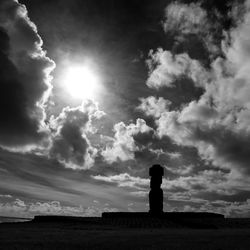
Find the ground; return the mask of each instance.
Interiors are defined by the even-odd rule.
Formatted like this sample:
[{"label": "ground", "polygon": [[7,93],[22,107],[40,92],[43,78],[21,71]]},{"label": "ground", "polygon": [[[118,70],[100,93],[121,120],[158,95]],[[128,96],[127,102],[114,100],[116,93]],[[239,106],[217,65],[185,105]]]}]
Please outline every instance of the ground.
[{"label": "ground", "polygon": [[0,250],[11,249],[25,250],[32,249],[109,249],[165,249],[169,250],[176,249],[189,249],[196,250],[206,249],[204,250],[213,249],[220,250],[224,249],[229,250],[238,250],[249,249],[250,235],[250,228],[198,229],[176,228],[128,228],[104,225],[105,226],[79,223],[36,223],[27,222],[23,223],[6,223],[0,224]]}]

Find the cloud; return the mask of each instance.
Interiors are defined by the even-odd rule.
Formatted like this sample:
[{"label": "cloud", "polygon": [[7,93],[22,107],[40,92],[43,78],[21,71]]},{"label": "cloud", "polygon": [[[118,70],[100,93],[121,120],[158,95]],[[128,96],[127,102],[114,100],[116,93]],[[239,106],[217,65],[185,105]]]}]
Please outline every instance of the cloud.
[{"label": "cloud", "polygon": [[[248,198],[246,201],[242,202],[231,202],[215,201],[211,203],[210,207],[217,207],[217,210],[222,211],[226,216],[237,217],[246,217],[248,218],[250,214],[250,208],[249,210],[250,201]],[[207,209],[208,210],[206,206],[205,209]]]},{"label": "cloud", "polygon": [[[227,174],[220,171],[206,170],[192,176],[179,176],[176,178],[171,180],[169,179],[163,178],[162,189],[169,194],[175,195],[177,191],[180,192],[189,192],[189,195],[198,193],[201,191],[206,190],[206,192],[215,191],[219,193],[225,193],[227,184]],[[104,176],[100,175],[92,176],[93,179],[109,183],[118,185],[120,187],[128,187],[133,188],[136,190],[140,190],[149,191],[149,185],[150,179],[148,178],[135,177],[127,173],[121,173],[123,174]],[[189,172],[192,166],[185,166],[187,167],[172,169],[172,170],[182,174],[185,175]]]},{"label": "cloud", "polygon": [[143,144],[145,140],[148,136],[152,137],[153,129],[149,127],[143,119],[137,119],[135,124],[131,123],[127,127],[123,121],[114,125],[114,131],[115,133],[114,138],[110,138],[111,145],[106,147],[102,152],[102,155],[107,163],[112,163],[118,160],[122,161],[133,160],[135,156],[134,152],[140,150],[139,146],[137,143],[137,141]]},{"label": "cloud", "polygon": [[189,205],[185,205],[182,209],[179,209],[179,211],[191,211],[202,212],[206,211],[207,212],[212,212],[216,213],[223,214],[227,217],[240,218],[248,218],[250,213],[249,208],[250,201],[249,199],[243,202],[228,202],[221,200],[217,200],[210,202],[208,202],[204,200],[200,200],[198,204],[190,203]]},{"label": "cloud", "polygon": [[[178,167],[172,168],[165,166],[165,167],[169,172],[178,176],[185,175],[189,175],[192,171],[194,167],[193,165],[186,165],[188,166],[182,165],[184,166],[180,166]],[[174,156],[175,158],[175,155]]]},{"label": "cloud", "polygon": [[[177,144],[181,146],[196,147],[202,159],[208,162],[212,162],[215,166],[230,169],[236,178],[240,175],[250,174],[249,164],[250,160],[250,132],[249,128],[250,116],[250,84],[249,72],[250,62],[250,48],[249,44],[250,40],[250,11],[246,8],[246,14],[241,23],[236,27],[230,30],[226,40],[223,40],[223,46],[224,56],[216,58],[211,64],[211,69],[205,73],[210,80],[201,82],[203,83],[198,86],[202,87],[204,92],[197,101],[192,101],[178,109],[169,110],[167,107],[164,113],[161,108],[160,117],[155,116],[155,121],[157,125],[157,133],[159,137],[168,136]],[[168,74],[161,73],[161,80],[156,83],[152,82],[152,86],[160,86],[165,78],[169,88],[174,80],[169,78]],[[155,108],[153,104],[147,102],[148,107],[144,110],[147,115],[154,115],[147,111]],[[178,71],[174,74],[181,72],[189,76],[189,71]],[[150,74],[149,79],[152,79]]]},{"label": "cloud", "polygon": [[[164,178],[161,186],[165,194],[166,200],[169,201],[188,202],[186,201],[195,202],[200,202],[201,200],[207,202],[211,202],[215,199],[209,199],[209,194],[212,193],[214,198],[216,196],[221,198],[221,200],[226,199],[230,199],[231,196],[238,193],[237,188],[238,183],[233,183],[236,185],[232,188],[229,178],[229,174],[224,173],[221,171],[210,170],[200,171],[199,173],[192,175],[188,175],[192,166],[187,166],[182,169],[180,168],[172,169],[179,173],[175,179]],[[103,182],[109,183],[112,185],[116,185],[122,188],[130,188],[131,192],[129,193],[133,196],[137,196],[144,197],[148,195],[149,190],[149,186],[150,178],[142,178],[138,176],[133,176],[127,173],[121,173],[123,174],[105,176],[101,175],[92,176],[93,179]],[[180,173],[186,176],[179,176]],[[201,197],[206,197],[207,195],[207,199]]]},{"label": "cloud", "polygon": [[174,55],[169,51],[165,51],[160,48],[156,52],[150,51],[149,56],[151,57],[147,61],[150,71],[149,76],[147,80],[147,87],[158,89],[162,87],[174,87],[175,80],[182,78],[187,78],[191,79],[196,87],[203,87],[206,81],[208,81],[208,75],[206,71],[200,63],[199,61],[190,58],[188,54],[184,53],[182,54],[178,54]]},{"label": "cloud", "polygon": [[226,202],[222,200],[217,200],[210,202],[207,201],[202,199],[194,199],[191,201],[184,201],[181,203],[185,205],[180,206],[180,202],[172,200],[167,203],[164,204],[168,211],[190,212],[211,212],[216,213],[223,214],[227,217],[240,218],[248,218],[249,216],[249,200],[247,200],[243,202]]},{"label": "cloud", "polygon": [[82,205],[76,206],[68,206],[62,205],[59,201],[37,202],[25,202],[20,199],[16,199],[13,201],[4,203],[0,203],[0,211],[1,215],[6,216],[25,217],[29,218],[36,215],[57,215],[78,216],[87,217],[100,216],[102,212],[114,212],[118,209],[109,207],[100,208],[95,206],[83,207]]},{"label": "cloud", "polygon": [[42,40],[38,34],[36,26],[29,18],[27,12],[26,7],[13,0],[3,0],[0,4],[0,97],[0,145],[7,148],[24,150],[24,146],[29,148],[43,143],[43,139],[47,138],[48,130],[45,124],[45,120],[46,116],[45,111],[46,104],[52,88],[51,83],[51,72],[55,65],[53,61],[46,56],[46,52],[42,48]]},{"label": "cloud", "polygon": [[172,159],[177,159],[181,157],[181,154],[178,152],[173,152],[171,153],[172,152],[168,153],[169,157]]},{"label": "cloud", "polygon": [[0,198],[12,198],[12,195],[6,194],[0,194]]},{"label": "cloud", "polygon": [[195,34],[203,32],[204,29],[208,28],[208,24],[207,15],[206,11],[201,7],[199,3],[184,4],[175,2],[174,2],[170,4],[169,4],[165,10],[165,15],[166,19],[164,23],[164,27],[165,31],[175,31],[173,30],[186,34],[194,33]]},{"label": "cloud", "polygon": [[229,18],[232,20],[232,24],[235,26],[238,26],[243,20],[246,13],[249,8],[249,1],[247,0],[246,1],[238,2],[240,1],[232,2],[231,5],[231,9],[228,14]]},{"label": "cloud", "polygon": [[[221,171],[207,170],[201,171],[196,174],[190,175],[185,176],[185,175],[190,169],[183,167],[183,169],[180,168],[172,169],[172,171],[176,171],[179,174],[177,178],[173,179],[164,179],[163,182],[162,187],[165,191],[173,196],[178,195],[178,193],[184,193],[188,192],[189,196],[193,196],[194,199],[196,195],[202,192],[214,192],[218,194],[224,194],[231,195],[230,191],[233,189],[229,188],[230,184],[229,179],[230,178],[229,174],[225,173]],[[184,176],[180,176],[182,173]]]},{"label": "cloud", "polygon": [[157,100],[157,98],[153,96],[150,96],[146,98],[141,98],[139,99],[141,103],[137,108],[139,110],[143,111],[147,116],[160,117],[162,113],[164,113],[168,108],[171,103],[169,100],[165,100],[164,98],[160,97]]},{"label": "cloud", "polygon": [[167,6],[165,10],[165,19],[163,25],[165,32],[174,34],[176,43],[182,43],[189,40],[194,34],[197,40],[198,39],[202,41],[208,51],[214,54],[218,54],[219,50],[218,42],[216,38],[217,32],[219,33],[223,31],[222,30],[221,22],[219,13],[215,9],[213,12],[213,20],[208,16],[212,15],[205,10],[200,3],[192,3],[188,4],[173,2]]},{"label": "cloud", "polygon": [[95,175],[97,176],[92,176],[93,179],[100,181],[117,184],[120,187],[129,187],[133,188],[140,189],[148,188],[149,184],[149,179],[145,179],[140,177],[136,177],[132,176],[127,173],[121,173],[123,174],[107,176]]},{"label": "cloud", "polygon": [[99,110],[97,104],[90,101],[83,103],[81,106],[74,108],[65,107],[58,117],[51,116],[50,123],[51,128],[54,132],[52,136],[52,145],[50,149],[50,156],[57,159],[67,167],[75,169],[87,169],[93,166],[95,157],[97,152],[95,148],[91,146],[89,141],[87,137],[87,133],[91,132],[92,126],[92,121],[95,119],[99,119],[104,113]]}]

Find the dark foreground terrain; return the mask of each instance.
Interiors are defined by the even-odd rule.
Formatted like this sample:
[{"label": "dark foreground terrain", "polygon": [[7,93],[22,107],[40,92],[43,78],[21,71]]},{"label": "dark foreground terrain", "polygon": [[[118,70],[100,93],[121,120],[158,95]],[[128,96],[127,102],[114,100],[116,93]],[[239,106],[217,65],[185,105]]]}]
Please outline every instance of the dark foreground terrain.
[{"label": "dark foreground terrain", "polygon": [[200,249],[233,250],[250,249],[250,220],[228,220],[213,227],[196,228],[192,225],[188,225],[169,222],[169,226],[160,227],[156,222],[143,226],[136,223],[136,220],[127,224],[123,221],[112,223],[107,222],[96,223],[96,219],[93,218],[85,221],[51,222],[34,222],[4,223],[0,224],[0,249],[58,249],[116,249],[120,250],[125,249],[165,249],[169,250],[176,249],[193,249],[202,250]]}]

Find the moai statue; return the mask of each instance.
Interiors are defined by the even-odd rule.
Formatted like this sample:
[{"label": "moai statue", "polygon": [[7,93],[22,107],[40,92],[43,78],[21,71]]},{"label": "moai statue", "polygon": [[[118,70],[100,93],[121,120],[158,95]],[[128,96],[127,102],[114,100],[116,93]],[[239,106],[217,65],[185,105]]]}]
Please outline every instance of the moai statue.
[{"label": "moai statue", "polygon": [[149,213],[151,213],[153,215],[161,215],[163,212],[163,192],[161,188],[162,181],[162,177],[164,174],[164,168],[160,165],[153,165],[149,170],[149,174],[151,177],[150,184],[149,201],[150,210]]}]

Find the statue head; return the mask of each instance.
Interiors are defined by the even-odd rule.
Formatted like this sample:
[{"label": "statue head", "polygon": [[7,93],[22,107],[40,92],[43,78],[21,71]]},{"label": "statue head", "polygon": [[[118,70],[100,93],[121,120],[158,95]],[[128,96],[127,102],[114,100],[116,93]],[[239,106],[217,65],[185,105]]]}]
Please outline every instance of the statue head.
[{"label": "statue head", "polygon": [[164,176],[164,169],[161,165],[157,164],[153,165],[149,170],[149,174],[152,178],[154,176],[158,176],[160,177]]}]

